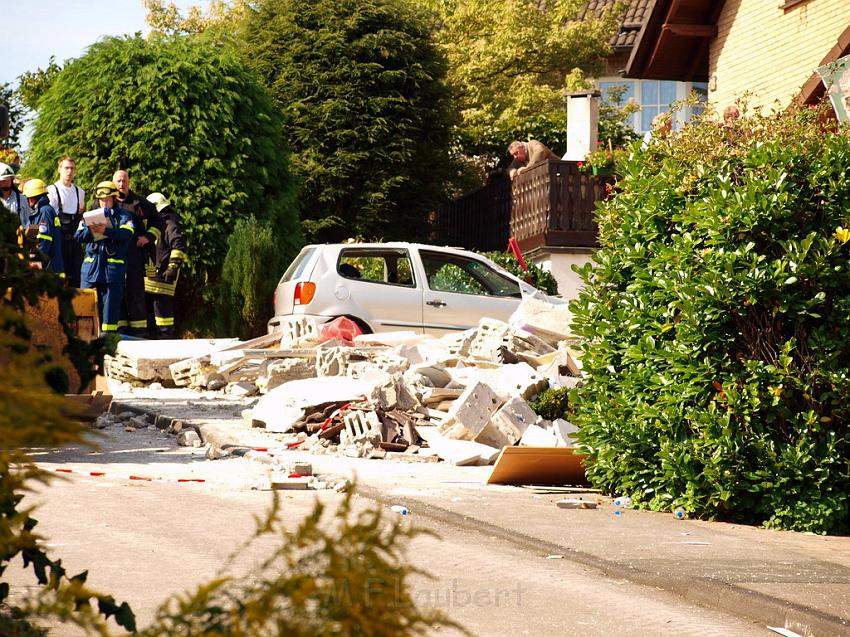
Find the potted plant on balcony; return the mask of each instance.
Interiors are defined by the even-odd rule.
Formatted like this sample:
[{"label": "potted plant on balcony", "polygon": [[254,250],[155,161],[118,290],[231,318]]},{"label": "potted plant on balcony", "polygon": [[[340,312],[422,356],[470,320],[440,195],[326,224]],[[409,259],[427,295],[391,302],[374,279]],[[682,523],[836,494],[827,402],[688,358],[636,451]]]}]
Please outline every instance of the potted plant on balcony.
[{"label": "potted plant on balcony", "polygon": [[601,145],[598,149],[589,153],[586,157],[583,166],[585,171],[598,176],[613,174],[617,160],[626,155],[626,150],[621,148],[612,148],[610,141],[607,147]]}]

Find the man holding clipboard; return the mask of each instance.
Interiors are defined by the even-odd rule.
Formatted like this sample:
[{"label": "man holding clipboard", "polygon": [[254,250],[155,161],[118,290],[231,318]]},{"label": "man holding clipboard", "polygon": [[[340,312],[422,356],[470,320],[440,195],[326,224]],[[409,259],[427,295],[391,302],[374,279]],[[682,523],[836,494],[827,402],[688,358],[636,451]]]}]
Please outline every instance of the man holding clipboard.
[{"label": "man holding clipboard", "polygon": [[85,213],[74,236],[81,243],[85,246],[85,254],[81,270],[81,288],[96,288],[98,295],[98,303],[101,320],[101,331],[105,333],[117,331],[124,289],[129,245],[134,233],[134,227],[131,215],[116,205],[117,188],[112,181],[103,181],[96,186],[95,193],[101,208]]}]

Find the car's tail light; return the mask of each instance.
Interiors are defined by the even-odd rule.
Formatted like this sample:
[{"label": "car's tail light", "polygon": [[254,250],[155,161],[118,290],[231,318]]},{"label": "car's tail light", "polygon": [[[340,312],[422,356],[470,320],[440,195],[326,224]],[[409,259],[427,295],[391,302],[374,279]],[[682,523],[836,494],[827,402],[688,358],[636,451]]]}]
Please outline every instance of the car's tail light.
[{"label": "car's tail light", "polygon": [[294,294],[294,305],[305,305],[310,303],[315,295],[316,287],[315,283],[309,282],[301,282],[296,284]]}]

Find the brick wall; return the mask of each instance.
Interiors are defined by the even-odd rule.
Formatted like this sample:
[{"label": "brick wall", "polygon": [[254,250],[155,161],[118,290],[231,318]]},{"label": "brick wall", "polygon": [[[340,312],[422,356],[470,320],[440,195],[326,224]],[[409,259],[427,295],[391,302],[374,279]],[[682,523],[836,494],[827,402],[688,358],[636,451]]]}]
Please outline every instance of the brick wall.
[{"label": "brick wall", "polygon": [[709,98],[720,111],[747,90],[754,94],[748,103],[772,108],[778,102],[780,109],[789,105],[828,52],[836,43],[840,34],[850,25],[850,0],[809,0],[786,10],[782,10],[783,0],[727,0],[718,21],[718,37],[712,41],[709,65]]}]

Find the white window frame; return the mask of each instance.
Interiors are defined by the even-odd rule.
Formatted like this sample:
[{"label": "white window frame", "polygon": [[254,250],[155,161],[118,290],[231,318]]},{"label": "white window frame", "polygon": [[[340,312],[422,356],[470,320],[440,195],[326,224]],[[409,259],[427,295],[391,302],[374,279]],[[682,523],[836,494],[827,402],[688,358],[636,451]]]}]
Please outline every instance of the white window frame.
[{"label": "white window frame", "polygon": [[[605,76],[597,79],[597,88],[601,88],[603,84],[620,85],[631,84],[634,90],[632,98],[641,106],[644,85],[649,82],[658,82],[658,80],[645,80],[615,76]],[[675,129],[679,129],[695,114],[702,111],[697,108],[688,107],[677,111],[673,125]],[[686,99],[696,85],[704,84],[706,83],[682,82],[676,82],[676,94],[675,101]],[[637,133],[644,134],[650,128],[642,128],[641,111],[638,111],[630,116],[632,126]],[[666,106],[659,104],[654,104],[650,106]]]}]

